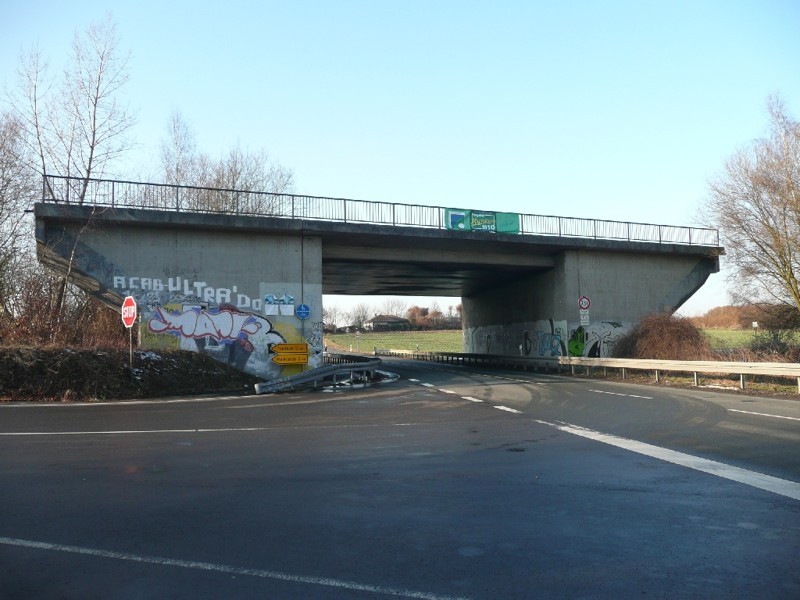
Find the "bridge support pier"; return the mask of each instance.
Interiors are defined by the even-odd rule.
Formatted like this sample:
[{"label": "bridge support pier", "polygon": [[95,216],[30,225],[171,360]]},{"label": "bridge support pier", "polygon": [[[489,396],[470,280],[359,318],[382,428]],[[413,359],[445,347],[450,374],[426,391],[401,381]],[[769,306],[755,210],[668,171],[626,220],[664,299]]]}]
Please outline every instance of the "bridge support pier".
[{"label": "bridge support pier", "polygon": [[[589,250],[569,250],[559,254],[552,269],[495,287],[462,299],[463,314],[464,352],[532,356],[611,356],[617,340],[645,315],[660,311],[675,311],[719,269],[718,257],[679,256],[639,253],[621,254]],[[581,297],[590,300],[586,310],[579,307]]]}]

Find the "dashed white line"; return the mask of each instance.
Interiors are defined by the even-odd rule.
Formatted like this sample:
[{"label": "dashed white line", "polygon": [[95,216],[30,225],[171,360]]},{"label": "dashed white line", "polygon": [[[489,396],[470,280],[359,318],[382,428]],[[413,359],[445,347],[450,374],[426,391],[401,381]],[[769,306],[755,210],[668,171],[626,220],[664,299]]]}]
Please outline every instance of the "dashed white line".
[{"label": "dashed white line", "polygon": [[29,548],[125,561],[183,568],[276,580],[309,585],[313,585],[379,594],[427,600],[467,600],[462,598],[398,588],[387,587],[331,578],[297,575],[275,571],[244,568],[227,565],[134,554],[91,548],[4,537],[0,537],[0,544],[8,546]]},{"label": "dashed white line", "polygon": [[439,388],[438,392],[439,391],[443,393],[450,394],[457,394],[457,392],[451,390]]},{"label": "dashed white line", "polygon": [[434,385],[429,383],[424,383],[424,381],[421,385],[427,387],[432,388],[436,387]]},{"label": "dashed white line", "polygon": [[420,381],[420,380],[413,378],[409,378],[409,381],[417,383],[421,382]]},{"label": "dashed white line", "polygon": [[733,412],[754,415],[775,418],[784,419],[789,420],[800,421],[800,418],[778,415],[756,412],[734,409],[727,409],[728,411]]},{"label": "dashed white line", "polygon": [[650,397],[631,394],[620,393],[594,389],[590,389],[589,392],[610,395],[625,397],[635,398],[640,399],[652,400],[655,398]]},{"label": "dashed white line", "polygon": [[465,396],[461,399],[467,400],[471,402],[477,403],[481,403],[484,401],[473,397],[467,396]]},{"label": "dashed white line", "polygon": [[570,424],[560,424],[534,420],[535,422],[549,426],[565,432],[651,457],[730,480],[800,501],[800,483],[787,480],[675,451],[638,441],[606,434]]},{"label": "dashed white line", "polygon": [[512,408],[500,405],[494,405],[494,408],[504,411],[516,414],[522,414],[522,411],[517,410]]}]

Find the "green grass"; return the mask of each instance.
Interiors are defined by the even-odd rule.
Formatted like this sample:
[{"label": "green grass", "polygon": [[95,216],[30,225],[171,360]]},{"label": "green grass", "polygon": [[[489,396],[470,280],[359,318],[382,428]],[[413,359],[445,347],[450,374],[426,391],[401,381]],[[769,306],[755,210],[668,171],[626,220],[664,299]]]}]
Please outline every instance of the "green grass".
[{"label": "green grass", "polygon": [[[443,330],[439,331],[368,332],[364,332],[357,338],[355,334],[325,334],[325,342],[333,349],[349,350],[351,344],[353,351],[371,351],[375,348],[417,351],[461,352],[463,339],[461,330]],[[718,350],[748,347],[753,337],[753,330],[717,329],[704,329],[703,333],[707,336],[713,348]]]},{"label": "green grass", "polygon": [[709,340],[713,349],[718,350],[748,347],[753,338],[753,331],[742,329],[702,329],[703,333]]},{"label": "green grass", "polygon": [[325,334],[325,343],[329,346],[329,350],[349,350],[352,345],[352,351],[368,352],[376,348],[427,352],[461,352],[463,336],[461,330],[442,330],[440,331],[412,331],[390,332],[364,332],[358,337],[354,334]]}]

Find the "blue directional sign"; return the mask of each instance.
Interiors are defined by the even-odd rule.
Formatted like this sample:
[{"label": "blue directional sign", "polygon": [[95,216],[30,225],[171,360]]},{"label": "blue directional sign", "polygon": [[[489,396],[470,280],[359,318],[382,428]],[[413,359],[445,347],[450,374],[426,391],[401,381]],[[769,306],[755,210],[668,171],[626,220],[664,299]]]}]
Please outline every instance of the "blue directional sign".
[{"label": "blue directional sign", "polygon": [[300,304],[296,309],[296,314],[299,319],[304,320],[309,318],[310,314],[310,307],[305,304]]}]

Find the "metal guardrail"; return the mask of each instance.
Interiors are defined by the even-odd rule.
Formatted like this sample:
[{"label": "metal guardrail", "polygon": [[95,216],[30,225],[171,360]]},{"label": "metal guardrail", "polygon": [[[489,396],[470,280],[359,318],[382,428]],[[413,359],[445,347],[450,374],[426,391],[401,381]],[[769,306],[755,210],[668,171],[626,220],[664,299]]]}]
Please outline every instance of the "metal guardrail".
[{"label": "metal guardrail", "polygon": [[714,361],[687,361],[604,358],[560,357],[561,364],[570,365],[573,374],[576,366],[583,366],[588,370],[597,367],[622,369],[624,379],[626,369],[654,371],[656,382],[660,381],[660,375],[661,371],[692,373],[695,386],[699,385],[699,374],[714,374],[739,375],[741,390],[746,388],[745,377],[756,375],[790,378],[796,378],[798,387],[798,393],[800,393],[800,363],[736,362]]},{"label": "metal guardrail", "polygon": [[330,355],[325,354],[326,366],[313,369],[291,376],[270,381],[258,383],[254,385],[256,394],[273,393],[310,385],[315,387],[321,382],[331,378],[334,387],[337,383],[337,376],[348,373],[351,383],[354,378],[354,373],[366,378],[368,373],[372,374],[381,364],[381,360],[358,356]]},{"label": "metal guardrail", "polygon": [[[339,222],[446,229],[446,207],[440,207],[301,195],[151,183],[43,175],[42,202],[205,213],[271,217]],[[520,234],[566,238],[582,238],[719,247],[719,232],[713,229],[540,215],[519,214]]]},{"label": "metal guardrail", "polygon": [[741,390],[746,388],[745,377],[759,375],[786,378],[796,378],[800,394],[800,363],[731,362],[717,361],[688,361],[571,357],[528,357],[442,352],[416,352],[376,349],[375,354],[379,356],[391,356],[443,363],[503,368],[539,369],[543,368],[546,372],[551,369],[560,373],[564,368],[574,375],[576,367],[584,367],[588,375],[595,368],[610,368],[619,369],[624,380],[627,370],[654,371],[656,383],[660,381],[661,372],[671,372],[692,373],[695,387],[699,385],[699,374],[739,375]]}]

